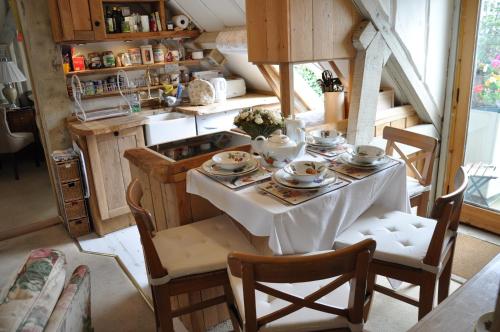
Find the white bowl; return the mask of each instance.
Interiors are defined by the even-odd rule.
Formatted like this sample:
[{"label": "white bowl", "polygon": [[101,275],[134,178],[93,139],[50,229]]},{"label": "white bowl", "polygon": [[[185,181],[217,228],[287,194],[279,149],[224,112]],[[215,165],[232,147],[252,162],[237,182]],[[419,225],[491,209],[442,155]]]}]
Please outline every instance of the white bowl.
[{"label": "white bowl", "polygon": [[353,160],[356,162],[370,164],[384,157],[385,155],[385,151],[377,146],[367,145],[359,145],[354,147],[353,151],[351,152]]},{"label": "white bowl", "polygon": [[316,129],[318,130],[313,130],[308,132],[308,135],[313,139],[315,143],[320,144],[332,144],[336,142],[341,134],[337,130],[333,129]]},{"label": "white bowl", "polygon": [[249,153],[241,151],[227,151],[216,154],[212,158],[213,162],[223,169],[228,170],[233,170],[244,167],[247,163],[251,161],[253,157]]},{"label": "white bowl", "polygon": [[295,161],[290,163],[283,168],[284,171],[290,175],[294,179],[301,182],[312,182],[316,180],[322,179],[325,174],[328,168],[322,163],[314,161],[305,161]]}]

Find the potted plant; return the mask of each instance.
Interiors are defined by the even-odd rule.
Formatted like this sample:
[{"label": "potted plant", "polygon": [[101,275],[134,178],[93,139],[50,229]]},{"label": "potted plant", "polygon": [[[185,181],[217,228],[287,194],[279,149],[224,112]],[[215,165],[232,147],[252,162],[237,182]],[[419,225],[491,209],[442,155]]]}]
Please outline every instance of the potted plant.
[{"label": "potted plant", "polygon": [[324,96],[325,123],[334,123],[344,119],[345,101],[344,91],[344,87],[341,82],[339,78],[334,77],[330,71],[327,70],[322,73],[322,79],[316,81],[320,86]]}]

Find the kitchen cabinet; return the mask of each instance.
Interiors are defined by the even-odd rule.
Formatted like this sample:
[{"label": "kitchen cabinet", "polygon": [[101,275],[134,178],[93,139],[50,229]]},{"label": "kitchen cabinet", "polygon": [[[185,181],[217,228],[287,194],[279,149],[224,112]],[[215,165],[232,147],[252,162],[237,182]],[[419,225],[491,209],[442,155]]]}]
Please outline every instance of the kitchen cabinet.
[{"label": "kitchen cabinet", "polygon": [[51,23],[53,38],[55,42],[72,41],[90,41],[103,39],[105,36],[105,29],[102,0],[49,0],[48,2],[51,19]]},{"label": "kitchen cabinet", "polygon": [[129,213],[129,209],[126,200],[126,189],[131,180],[129,163],[123,156],[124,152],[128,149],[145,146],[142,127],[136,128],[130,128],[107,134],[87,137],[87,143],[92,171],[94,176],[96,192],[100,215],[102,219],[107,219]]},{"label": "kitchen cabinet", "polygon": [[[131,214],[126,201],[126,189],[131,180],[131,173],[128,160],[124,158],[125,151],[132,148],[144,147],[143,120],[137,117],[137,123],[133,123],[134,118],[127,120],[123,117],[94,121],[90,124],[75,122],[70,122],[68,126],[73,139],[78,146],[83,151],[88,178],[90,193],[89,204],[94,228],[97,234],[102,235],[135,224],[134,220]],[[89,127],[87,131],[82,130]]]},{"label": "kitchen cabinet", "polygon": [[355,54],[355,50],[352,44],[352,35],[354,28],[363,19],[351,0],[253,0],[246,2],[246,15],[249,61],[256,63],[275,63],[328,60],[342,58],[352,58]]},{"label": "kitchen cabinet", "polygon": [[[53,38],[56,43],[76,43],[102,41],[118,41],[150,39],[195,38],[201,33],[197,30],[166,31],[166,13],[164,0],[52,0],[48,0]],[[150,32],[116,33],[106,33],[106,26],[104,17],[106,8],[118,5],[125,5],[147,13],[158,11],[160,18],[162,31]]]}]

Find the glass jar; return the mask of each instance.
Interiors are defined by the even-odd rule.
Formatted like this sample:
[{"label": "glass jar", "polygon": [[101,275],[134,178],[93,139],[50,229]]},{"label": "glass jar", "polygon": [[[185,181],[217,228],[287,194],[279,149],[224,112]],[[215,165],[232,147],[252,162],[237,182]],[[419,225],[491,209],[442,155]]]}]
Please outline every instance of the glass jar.
[{"label": "glass jar", "polygon": [[166,48],[162,44],[158,44],[153,47],[153,52],[154,62],[157,63],[163,63],[165,60],[165,52]]},{"label": "glass jar", "polygon": [[113,52],[109,51],[105,51],[107,52],[104,52],[102,57],[103,61],[103,64],[105,68],[111,68],[116,66],[116,63],[115,58]]}]

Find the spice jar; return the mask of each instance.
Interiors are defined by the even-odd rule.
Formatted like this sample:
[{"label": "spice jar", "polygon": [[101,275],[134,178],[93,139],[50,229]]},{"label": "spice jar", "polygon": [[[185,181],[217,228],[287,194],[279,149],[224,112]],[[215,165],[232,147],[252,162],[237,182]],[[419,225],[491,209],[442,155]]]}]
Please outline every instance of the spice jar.
[{"label": "spice jar", "polygon": [[151,45],[143,45],[145,46],[140,46],[142,60],[143,64],[152,64],[154,63],[153,50]]},{"label": "spice jar", "polygon": [[160,44],[153,46],[153,52],[154,62],[157,63],[161,63],[165,61],[165,51],[166,49],[164,45]]},{"label": "spice jar", "polygon": [[127,67],[132,65],[132,60],[131,62],[130,54],[128,53],[120,53],[117,58],[118,60],[118,57],[121,61],[121,65],[124,67]]},{"label": "spice jar", "polygon": [[109,68],[114,67],[116,66],[115,59],[113,52],[109,51],[105,51],[107,52],[104,52],[102,58],[104,67]]},{"label": "spice jar", "polygon": [[129,54],[132,65],[138,65],[142,64],[142,61],[141,52],[140,48],[132,48],[128,49],[128,54]]}]

